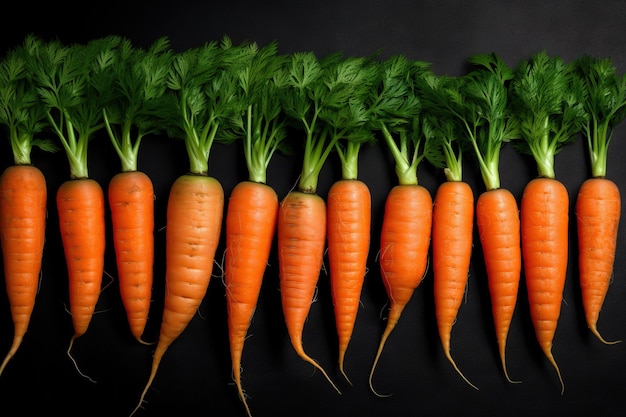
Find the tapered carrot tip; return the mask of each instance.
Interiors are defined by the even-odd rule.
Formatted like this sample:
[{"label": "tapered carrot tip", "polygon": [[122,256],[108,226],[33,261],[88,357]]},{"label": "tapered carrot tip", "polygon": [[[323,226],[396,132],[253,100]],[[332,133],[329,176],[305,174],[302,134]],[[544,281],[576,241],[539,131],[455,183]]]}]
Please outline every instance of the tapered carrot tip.
[{"label": "tapered carrot tip", "polygon": [[138,410],[142,409],[145,401],[145,398],[156,376],[159,366],[167,348],[162,345],[158,345],[153,356],[153,359],[150,376],[143,390],[138,403],[128,417],[132,417]]},{"label": "tapered carrot tip", "polygon": [[617,344],[623,342],[620,340],[608,341],[605,339],[603,337],[599,332],[596,325],[594,324],[590,324],[589,327],[591,331],[597,338],[599,340],[603,343],[609,345]]},{"label": "tapered carrot tip", "polygon": [[23,336],[19,335],[21,336],[16,336],[13,341],[12,345],[5,358],[0,366],[0,374],[1,376],[3,372],[8,363],[13,357],[16,353],[23,339]]},{"label": "tapered carrot tip", "polygon": [[93,383],[97,383],[98,382],[94,380],[87,375],[82,372],[79,367],[78,364],[75,359],[72,355],[71,352],[73,345],[75,341],[79,336],[75,334],[70,341],[68,348],[66,353],[72,362],[75,368],[79,374],[80,375],[88,380]]},{"label": "tapered carrot tip", "polygon": [[329,376],[320,364],[319,364],[305,352],[303,348],[301,343],[297,342],[293,344],[296,351],[300,358],[314,366],[317,370],[321,372],[337,393],[341,395],[342,393]]},{"label": "tapered carrot tip", "polygon": [[564,391],[564,382],[559,368],[553,355],[551,351],[551,348],[545,348],[544,351],[545,355],[554,368],[556,372],[560,382],[561,386],[561,395],[563,395]]},{"label": "tapered carrot tip", "polygon": [[399,313],[394,316],[396,317],[389,316],[387,324],[381,338],[373,364],[370,372],[369,379],[369,385],[370,389],[376,396],[381,397],[389,397],[393,394],[381,394],[374,388],[373,383],[373,377],[378,363],[384,349],[384,347],[389,336],[398,323],[400,314]]},{"label": "tapered carrot tip", "polygon": [[477,386],[470,382],[470,381],[461,371],[452,357],[450,352],[449,349],[444,352],[446,357],[457,373],[462,377],[465,382],[473,388],[477,390],[480,390]]}]

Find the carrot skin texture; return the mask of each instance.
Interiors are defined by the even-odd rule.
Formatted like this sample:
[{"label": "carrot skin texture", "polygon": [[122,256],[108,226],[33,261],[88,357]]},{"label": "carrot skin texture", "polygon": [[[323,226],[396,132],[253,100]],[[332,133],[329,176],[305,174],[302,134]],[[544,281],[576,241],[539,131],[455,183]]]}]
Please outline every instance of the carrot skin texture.
[{"label": "carrot skin texture", "polygon": [[371,218],[371,195],[368,187],[363,181],[352,179],[340,180],[333,184],[329,190],[327,198],[327,232],[330,281],[335,312],[335,321],[338,334],[339,348],[338,358],[340,371],[349,380],[344,371],[344,358],[354,329],[367,267],[367,261],[370,244]]},{"label": "carrot skin texture", "polygon": [[45,177],[38,168],[30,165],[16,165],[6,168],[0,177],[0,239],[2,247],[5,283],[14,325],[14,335],[11,347],[0,367],[0,376],[7,364],[17,351],[27,331],[35,304],[39,281],[45,237],[47,191]]},{"label": "carrot skin texture", "polygon": [[212,274],[215,254],[220,238],[224,204],[224,193],[221,185],[214,177],[188,174],[177,178],[170,190],[167,208],[166,231],[166,283],[164,305],[159,337],[154,353],[150,375],[139,402],[132,415],[139,409],[156,375],[163,356],[174,341],[180,336],[192,319],[206,294]]},{"label": "carrot skin texture", "polygon": [[291,191],[283,199],[279,205],[277,225],[277,243],[279,267],[279,276],[282,306],[287,329],[292,345],[299,356],[320,371],[332,385],[335,390],[340,392],[322,367],[305,352],[303,346],[303,335],[304,325],[310,310],[322,265],[326,240],[326,203],[319,195],[297,191]]},{"label": "carrot skin texture", "polygon": [[67,265],[69,281],[69,301],[74,329],[74,339],[83,335],[86,331],[91,321],[100,293],[104,268],[104,256],[106,243],[104,210],[105,202],[103,190],[97,181],[89,178],[67,180],[61,184],[57,192],[57,203],[62,242]]},{"label": "carrot skin texture", "polygon": [[267,184],[244,181],[234,187],[229,198],[225,225],[226,229],[226,244],[224,278],[226,291],[228,322],[228,328],[233,376],[240,398],[244,403],[248,415],[251,415],[243,390],[241,380],[241,365],[244,342],[257,304],[275,233],[278,211],[278,198],[276,192]]},{"label": "carrot skin texture", "polygon": [[476,201],[476,221],[484,257],[492,308],[496,338],[498,345],[501,362],[505,376],[509,382],[513,382],[508,375],[505,358],[507,338],[517,301],[521,271],[522,258],[521,247],[520,216],[517,203],[512,193],[508,189],[499,188],[482,192]]},{"label": "carrot skin texture", "polygon": [[396,326],[404,309],[409,302],[415,290],[421,283],[427,270],[432,224],[432,198],[429,191],[421,185],[396,185],[391,189],[386,199],[381,233],[379,262],[382,279],[389,299],[389,309],[386,326],[383,332],[370,374],[370,389],[378,396],[372,385],[373,374],[386,342],[392,331]]},{"label": "carrot skin texture", "polygon": [[524,190],[521,206],[522,251],[531,318],[535,327],[536,336],[542,350],[557,372],[562,386],[563,381],[551,351],[560,313],[567,269],[568,253],[569,196],[565,186],[558,180],[547,178],[535,178],[528,183]]},{"label": "carrot skin texture", "polygon": [[432,248],[435,312],[441,342],[446,357],[463,379],[473,386],[461,372],[450,355],[451,344],[451,332],[459,311],[466,289],[471,258],[473,241],[474,199],[472,188],[466,182],[458,181],[446,181],[439,186],[435,197],[433,209],[432,242]]},{"label": "carrot skin texture", "polygon": [[615,343],[608,342],[602,337],[597,329],[599,315],[612,279],[621,209],[621,203],[620,190],[612,180],[605,178],[590,178],[584,182],[579,190],[576,203],[580,282],[583,302],[587,325],[595,336],[604,343]]},{"label": "carrot skin texture", "polygon": [[145,173],[138,171],[130,171],[116,174],[110,181],[108,191],[108,197],[111,215],[113,238],[119,281],[120,294],[124,305],[132,335],[140,342],[149,316],[153,278],[154,250],[154,194],[153,185],[150,179]]}]

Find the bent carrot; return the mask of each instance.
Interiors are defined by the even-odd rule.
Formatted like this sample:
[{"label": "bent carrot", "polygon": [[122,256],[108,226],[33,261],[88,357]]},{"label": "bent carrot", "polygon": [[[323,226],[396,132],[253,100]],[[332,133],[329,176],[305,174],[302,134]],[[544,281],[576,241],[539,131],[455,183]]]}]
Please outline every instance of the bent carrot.
[{"label": "bent carrot", "polygon": [[114,96],[102,110],[108,136],[121,162],[121,172],[116,174],[109,183],[108,193],[120,294],[131,333],[140,343],[146,343],[142,339],[149,315],[152,294],[154,251],[154,191],[152,181],[145,173],[138,171],[138,154],[142,140],[145,136],[157,133],[165,129],[166,121],[162,109],[167,108],[166,78],[172,55],[167,38],[160,38],[147,50],[135,48],[129,40],[123,39],[116,49],[111,71],[116,79],[113,90]]},{"label": "bent carrot", "polygon": [[607,164],[608,150],[615,127],[626,119],[626,74],[617,75],[617,70],[609,58],[602,59],[584,55],[574,62],[576,73],[582,83],[585,94],[582,101],[588,119],[582,130],[586,139],[591,171],[591,177],[584,182],[579,191],[576,204],[577,228],[579,246],[578,251],[579,277],[586,322],[591,331],[601,342],[612,344],[601,336],[597,328],[597,323],[613,274],[618,228],[621,211],[621,199],[619,189],[612,179],[607,178]]},{"label": "bent carrot", "polygon": [[34,309],[39,284],[46,229],[47,205],[47,189],[46,180],[42,172],[31,163],[31,152],[34,146],[46,151],[53,151],[57,148],[50,142],[36,137],[44,130],[46,118],[45,112],[38,102],[35,87],[30,78],[26,63],[25,44],[8,52],[0,64],[0,123],[6,127],[13,157],[13,164],[4,170],[0,178],[0,240],[3,256],[4,279],[14,327],[13,340],[8,352],[0,365],[0,375],[17,352],[26,334]]},{"label": "bent carrot", "polygon": [[411,61],[401,56],[395,56],[384,61],[379,68],[378,94],[371,98],[378,103],[372,123],[380,132],[393,158],[398,182],[387,194],[380,238],[379,267],[389,303],[387,322],[382,334],[369,376],[369,387],[376,396],[383,396],[374,389],[373,379],[376,368],[388,338],[397,325],[402,313],[409,302],[415,290],[421,283],[427,271],[432,223],[432,198],[429,190],[418,183],[417,168],[426,155],[432,152],[434,143],[429,135],[423,135],[420,113],[423,105],[418,98],[416,81],[427,73],[428,64],[420,61]]},{"label": "bent carrot", "polygon": [[165,102],[163,111],[175,120],[168,130],[169,134],[184,139],[190,166],[189,172],[178,177],[171,186],[167,207],[165,254],[165,299],[158,341],[153,355],[150,375],[132,415],[140,409],[158,371],[161,361],[171,345],[184,331],[196,313],[207,292],[212,274],[215,255],[220,239],[224,207],[224,193],[221,183],[215,178],[208,175],[208,160],[212,146],[223,122],[237,116],[241,109],[235,101],[217,100],[217,96],[233,97],[235,90],[228,90],[225,86],[233,87],[232,72],[225,69],[226,54],[214,43],[208,43],[199,47],[190,49],[176,55],[167,75],[167,87],[175,100]]}]

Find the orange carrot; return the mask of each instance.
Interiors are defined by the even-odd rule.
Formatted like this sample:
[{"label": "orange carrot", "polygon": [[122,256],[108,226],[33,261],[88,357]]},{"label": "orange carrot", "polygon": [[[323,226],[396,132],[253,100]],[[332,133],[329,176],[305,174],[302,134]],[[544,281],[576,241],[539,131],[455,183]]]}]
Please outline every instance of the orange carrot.
[{"label": "orange carrot", "polygon": [[141,338],[146,325],[150,308],[152,283],[152,271],[154,256],[154,194],[152,182],[146,174],[140,171],[127,171],[116,174],[111,180],[108,189],[108,198],[111,214],[113,240],[120,283],[119,284],[122,300],[126,311],[132,334],[138,341],[144,343]]},{"label": "orange carrot", "polygon": [[6,169],[0,177],[0,239],[2,246],[4,274],[14,327],[13,342],[0,367],[0,376],[9,361],[16,353],[27,331],[34,307],[39,281],[45,236],[47,191],[45,178],[39,169],[31,165],[15,165]]},{"label": "orange carrot", "polygon": [[578,234],[579,268],[582,298],[586,321],[593,334],[601,341],[608,344],[616,343],[619,341],[606,341],[600,334],[597,328],[598,318],[612,278],[621,208],[621,201],[620,192],[615,182],[607,178],[590,178],[583,183],[579,190],[576,205],[576,211]]},{"label": "orange carrot", "polygon": [[293,346],[299,356],[320,371],[337,391],[340,392],[330,379],[324,369],[304,351],[302,338],[305,321],[308,315],[322,265],[326,239],[326,205],[324,201],[319,195],[297,191],[290,191],[280,204],[279,208],[277,233],[280,286],[282,305],[288,332]]},{"label": "orange carrot", "polygon": [[274,189],[267,184],[267,168],[275,151],[281,149],[286,134],[285,127],[286,119],[281,110],[280,98],[276,92],[277,86],[273,78],[279,68],[285,61],[285,57],[277,55],[277,43],[271,43],[263,47],[252,43],[231,47],[242,51],[238,56],[237,67],[246,69],[240,71],[240,89],[238,95],[246,109],[242,114],[240,127],[235,133],[241,138],[248,172],[248,180],[241,182],[234,187],[229,198],[226,216],[226,247],[224,259],[224,282],[226,290],[228,329],[233,377],[239,396],[249,417],[251,413],[242,385],[241,368],[244,344],[257,304],[277,225],[278,197]]},{"label": "orange carrot", "polygon": [[46,151],[53,151],[57,149],[51,142],[37,138],[45,126],[46,116],[43,106],[39,104],[35,87],[30,78],[30,72],[26,64],[25,46],[21,45],[7,53],[0,63],[0,123],[6,127],[7,137],[10,143],[13,157],[13,165],[5,169],[0,177],[0,241],[3,253],[4,277],[14,328],[13,341],[6,356],[0,365],[0,375],[19,348],[27,331],[34,308],[38,289],[44,245],[47,213],[47,193],[46,180],[42,172],[31,163],[31,151],[34,146]]},{"label": "orange carrot", "polygon": [[473,243],[474,199],[472,190],[468,183],[462,181],[448,180],[440,185],[435,196],[433,210],[432,247],[435,313],[442,346],[446,357],[456,370],[469,384],[473,386],[461,372],[451,355],[451,336],[452,328],[455,322],[466,290]]},{"label": "orange carrot", "polygon": [[607,166],[608,150],[615,127],[626,119],[626,75],[617,73],[617,69],[609,59],[600,59],[585,55],[574,61],[576,72],[582,82],[585,93],[582,100],[587,118],[583,131],[586,140],[592,175],[582,185],[578,193],[576,204],[579,276],[586,321],[592,333],[603,343],[613,344],[602,337],[597,329],[597,322],[612,279],[621,209],[621,198],[619,188],[615,182],[607,177]]},{"label": "orange carrot", "polygon": [[428,73],[428,64],[420,61],[410,61],[401,56],[395,56],[383,62],[379,69],[379,87],[374,90],[379,92],[371,98],[377,103],[373,123],[380,132],[393,158],[398,182],[389,192],[386,198],[380,241],[379,261],[381,277],[389,300],[387,323],[381,337],[369,376],[369,387],[374,394],[380,396],[373,386],[373,378],[375,370],[388,338],[397,325],[403,311],[426,274],[431,236],[433,203],[430,191],[418,183],[417,170],[420,162],[434,150],[432,137],[423,133],[420,115],[422,107],[417,96],[416,81]]},{"label": "orange carrot", "polygon": [[67,266],[69,281],[69,303],[74,329],[73,341],[85,333],[91,321],[100,293],[104,269],[105,235],[105,228],[104,209],[105,203],[103,191],[98,182],[89,178],[67,180],[59,187],[56,198],[61,235]]},{"label": "orange carrot", "polygon": [[521,232],[523,260],[531,317],[535,327],[536,336],[542,350],[557,372],[562,387],[563,381],[552,352],[553,341],[559,319],[566,276],[568,257],[568,244],[569,198],[566,188],[561,182],[551,178],[535,178],[525,186],[521,204]]},{"label": "orange carrot", "polygon": [[149,50],[135,49],[129,40],[124,39],[116,49],[111,70],[116,81],[113,88],[114,98],[108,102],[102,111],[109,139],[121,162],[121,171],[112,178],[109,184],[108,193],[120,294],[132,335],[141,343],[145,343],[142,338],[148,319],[152,293],[154,253],[154,193],[152,181],[145,173],[138,171],[138,155],[142,139],[146,136],[163,130],[166,122],[160,111],[167,106],[166,84],[168,67],[171,63],[172,54],[167,38],[162,38],[153,43]]},{"label": "orange carrot", "polygon": [[556,371],[563,390],[563,380],[552,352],[552,346],[560,314],[564,287],[567,273],[568,251],[569,196],[565,186],[555,178],[554,164],[555,156],[565,144],[573,142],[578,136],[585,120],[581,96],[575,96],[581,92],[579,83],[575,83],[571,64],[564,64],[560,58],[548,56],[545,51],[534,55],[530,60],[520,62],[511,85],[511,102],[515,117],[519,123],[521,141],[513,142],[521,152],[532,155],[537,165],[538,177],[530,181],[524,189],[521,206],[521,235],[523,262],[531,317],[540,347]]},{"label": "orange carrot", "polygon": [[379,259],[381,275],[390,303],[386,326],[381,338],[370,376],[370,388],[375,392],[372,383],[373,373],[389,336],[398,323],[403,310],[409,302],[415,290],[423,280],[428,264],[428,251],[430,243],[432,220],[432,199],[429,191],[421,185],[395,185],[386,198],[380,242],[380,255]]},{"label": "orange carrot", "polygon": [[521,253],[520,220],[518,206],[514,196],[508,189],[496,188],[481,193],[477,201],[476,208],[477,225],[485,263],[489,286],[496,337],[503,370],[507,379],[512,382],[508,375],[505,358],[506,342],[517,301],[521,270]]},{"label": "orange carrot", "polygon": [[233,377],[238,389],[239,395],[246,407],[248,415],[250,415],[241,382],[241,360],[245,338],[258,301],[263,278],[267,265],[275,232],[278,209],[278,199],[275,191],[266,184],[249,181],[244,181],[235,186],[229,199],[226,220],[226,246],[224,274],[228,312],[228,325]]},{"label": "orange carrot", "polygon": [[335,319],[339,342],[339,368],[344,377],[349,381],[344,369],[344,359],[354,328],[360,301],[360,296],[366,272],[370,241],[371,217],[371,196],[368,186],[362,181],[355,179],[343,179],[334,183],[328,191],[327,202],[327,237],[330,280],[335,314]]},{"label": "orange carrot", "polygon": [[[196,313],[207,292],[212,274],[216,249],[220,241],[224,207],[224,193],[221,183],[215,178],[208,175],[208,161],[211,149],[223,120],[230,120],[241,112],[241,108],[232,101],[217,100],[218,96],[232,97],[236,93],[225,86],[235,86],[234,80],[218,80],[219,77],[230,77],[235,75],[223,65],[225,56],[215,42],[189,49],[176,55],[167,75],[167,84],[174,100],[163,102],[163,111],[174,119],[168,133],[184,139],[190,166],[189,172],[178,177],[171,186],[167,207],[165,254],[165,299],[161,325],[148,380],[131,415],[139,410],[157,374],[160,363],[170,346],[184,331]],[[197,109],[199,102],[208,108]]]}]

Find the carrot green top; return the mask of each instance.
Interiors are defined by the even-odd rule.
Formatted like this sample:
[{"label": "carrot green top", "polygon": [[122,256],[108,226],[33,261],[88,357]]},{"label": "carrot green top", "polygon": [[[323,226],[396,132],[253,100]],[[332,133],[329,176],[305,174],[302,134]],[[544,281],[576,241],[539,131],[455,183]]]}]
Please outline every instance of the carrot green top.
[{"label": "carrot green top", "polygon": [[478,54],[469,57],[469,63],[478,67],[464,75],[454,78],[450,86],[446,87],[440,103],[442,107],[461,120],[465,132],[464,139],[468,140],[475,153],[483,180],[487,190],[500,188],[499,161],[502,144],[517,137],[518,133],[515,121],[511,116],[511,107],[508,100],[508,84],[513,77],[514,71],[506,65],[502,59],[495,54]]},{"label": "carrot green top", "polygon": [[225,141],[224,137],[220,136],[236,116],[241,115],[241,100],[237,100],[236,91],[237,85],[235,73],[228,68],[229,59],[235,51],[230,45],[230,41],[225,37],[222,43],[208,42],[200,46],[188,49],[175,55],[168,74],[167,87],[174,94],[175,100],[173,115],[174,120],[167,130],[170,136],[183,138],[189,159],[191,174],[208,175],[208,159],[213,144],[216,140]]},{"label": "carrot green top", "polygon": [[606,177],[606,168],[608,147],[612,137],[614,127],[623,121],[626,116],[626,75],[618,75],[610,59],[595,58],[588,55],[583,55],[574,62],[576,74],[581,78],[585,95],[583,103],[588,116],[587,122],[583,128],[583,132],[586,136],[591,164],[591,172],[593,177]]},{"label": "carrot green top", "polygon": [[371,122],[382,135],[395,161],[395,170],[400,185],[411,185],[418,184],[417,168],[419,164],[428,153],[435,151],[429,137],[423,136],[421,116],[422,105],[417,92],[416,81],[429,71],[429,63],[421,61],[412,61],[401,55],[397,55],[382,61],[379,66],[379,75],[377,87],[371,97],[372,103],[370,107],[372,114]]},{"label": "carrot green top", "polygon": [[230,64],[236,78],[236,97],[242,100],[241,106],[242,112],[234,118],[232,131],[235,139],[243,137],[244,141],[244,153],[250,181],[262,183],[267,183],[267,168],[273,156],[277,150],[285,150],[284,141],[286,134],[286,117],[282,111],[278,87],[275,77],[280,73],[280,68],[286,60],[285,56],[277,55],[277,44],[273,43],[260,47],[255,43],[243,43],[236,46],[227,46],[236,49]]},{"label": "carrot green top", "polygon": [[303,163],[298,189],[303,192],[316,193],[319,175],[330,152],[335,149],[340,138],[347,138],[362,134],[360,130],[367,122],[367,111],[361,104],[364,91],[368,91],[367,74],[363,69],[367,62],[366,58],[356,57],[343,57],[338,54],[331,54],[319,60],[312,52],[291,54],[281,78],[281,100],[283,109],[293,124],[304,130],[305,136]]},{"label": "carrot green top", "polygon": [[515,141],[516,148],[524,153],[531,154],[537,163],[539,177],[555,178],[554,162],[555,156],[563,145],[573,142],[581,131],[588,118],[583,107],[583,90],[581,81],[574,76],[573,65],[563,63],[559,57],[549,57],[544,51],[534,55],[530,60],[524,60],[520,62],[510,86],[510,97],[514,116],[518,122],[522,141]]},{"label": "carrot green top", "polygon": [[44,42],[30,35],[25,42],[25,47],[29,56],[28,65],[47,115],[48,121],[53,131],[59,138],[69,160],[71,178],[88,178],[87,156],[88,144],[96,132],[104,126],[101,108],[110,98],[113,72],[109,70],[113,59],[113,50],[119,41],[118,37],[110,36],[93,40],[85,44],[77,44],[69,46],[62,45],[59,41]]},{"label": "carrot green top", "polygon": [[172,96],[166,94],[166,80],[173,54],[169,46],[169,40],[165,38],[160,38],[147,50],[134,48],[129,40],[123,39],[115,50],[111,69],[115,77],[112,100],[104,106],[103,112],[106,129],[113,146],[120,159],[122,171],[137,171],[139,146],[143,137],[165,130],[171,110]]},{"label": "carrot green top", "polygon": [[47,123],[46,114],[43,107],[39,105],[38,97],[35,87],[30,78],[26,65],[23,45],[10,51],[0,63],[0,123],[6,126],[15,164],[31,164],[31,151],[34,145],[46,151],[53,151],[57,149],[51,141],[41,139],[37,136],[46,128]]}]

